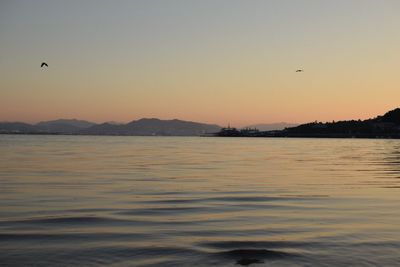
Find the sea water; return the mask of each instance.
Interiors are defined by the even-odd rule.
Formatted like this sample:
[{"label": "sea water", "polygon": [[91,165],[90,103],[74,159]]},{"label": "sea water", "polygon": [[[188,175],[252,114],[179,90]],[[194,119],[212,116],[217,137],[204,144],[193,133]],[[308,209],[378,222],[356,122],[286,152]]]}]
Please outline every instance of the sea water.
[{"label": "sea water", "polygon": [[253,138],[174,137],[121,137],[0,135],[0,266],[239,266],[243,265],[260,266],[400,266],[400,140]]}]

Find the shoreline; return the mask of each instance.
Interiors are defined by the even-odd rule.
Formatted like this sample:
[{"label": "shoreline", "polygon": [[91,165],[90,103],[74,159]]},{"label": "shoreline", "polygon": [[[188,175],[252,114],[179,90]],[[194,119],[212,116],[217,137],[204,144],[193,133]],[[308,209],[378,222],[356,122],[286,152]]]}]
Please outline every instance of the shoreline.
[{"label": "shoreline", "polygon": [[105,134],[85,134],[63,133],[0,133],[0,135],[24,135],[47,136],[45,135],[52,136],[102,136],[107,137],[105,136],[112,137],[130,137],[128,136],[135,137],[206,137],[229,138],[288,138],[309,139],[313,138],[318,139],[380,139],[395,140],[400,139],[400,135],[398,136],[340,136],[312,135],[298,135],[294,136],[284,135],[268,135],[248,136],[242,135],[244,136],[219,136],[218,134],[212,135],[137,135]]}]

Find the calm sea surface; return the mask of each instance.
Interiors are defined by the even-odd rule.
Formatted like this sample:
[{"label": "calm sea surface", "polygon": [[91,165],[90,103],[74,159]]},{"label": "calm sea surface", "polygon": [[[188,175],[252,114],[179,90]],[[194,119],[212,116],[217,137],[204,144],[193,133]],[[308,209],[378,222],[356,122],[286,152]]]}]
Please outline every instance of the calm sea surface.
[{"label": "calm sea surface", "polygon": [[220,138],[184,137],[124,137],[0,135],[0,266],[238,266],[242,265],[259,266],[400,266],[400,140],[315,139]]}]

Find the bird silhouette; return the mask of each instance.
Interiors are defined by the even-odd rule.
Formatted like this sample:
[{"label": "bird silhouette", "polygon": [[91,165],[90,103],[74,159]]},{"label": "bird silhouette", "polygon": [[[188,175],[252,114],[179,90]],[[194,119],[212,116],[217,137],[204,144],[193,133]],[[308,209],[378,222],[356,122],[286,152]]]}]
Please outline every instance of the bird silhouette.
[{"label": "bird silhouette", "polygon": [[302,69],[297,69],[296,72],[304,72],[304,70]]},{"label": "bird silhouette", "polygon": [[41,63],[41,68],[45,66],[48,67],[48,64],[44,62]]}]

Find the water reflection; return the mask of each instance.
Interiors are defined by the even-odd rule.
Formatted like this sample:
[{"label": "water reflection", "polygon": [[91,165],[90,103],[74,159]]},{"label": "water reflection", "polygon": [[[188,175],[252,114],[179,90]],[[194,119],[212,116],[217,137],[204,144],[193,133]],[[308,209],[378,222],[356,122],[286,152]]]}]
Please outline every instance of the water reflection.
[{"label": "water reflection", "polygon": [[398,255],[400,215],[397,211],[399,198],[400,144],[398,140],[294,139],[259,139],[143,137],[25,136],[4,136],[0,137],[0,237],[0,262],[5,266],[72,266],[80,265],[105,266],[231,266],[241,265],[262,266],[394,266],[400,262]]}]

